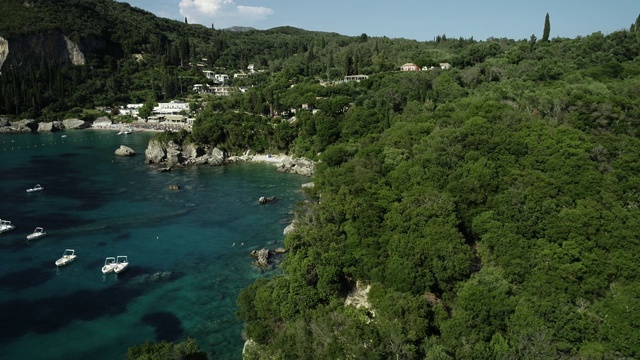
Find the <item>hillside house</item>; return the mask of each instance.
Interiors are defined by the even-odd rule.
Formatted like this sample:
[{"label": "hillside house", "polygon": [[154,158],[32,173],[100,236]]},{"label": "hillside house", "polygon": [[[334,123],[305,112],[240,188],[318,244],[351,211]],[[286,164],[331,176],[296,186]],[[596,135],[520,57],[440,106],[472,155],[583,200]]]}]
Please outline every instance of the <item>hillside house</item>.
[{"label": "hillside house", "polygon": [[407,63],[401,66],[401,71],[420,71],[420,67],[417,65],[413,63]]},{"label": "hillside house", "polygon": [[368,75],[349,75],[344,77],[344,82],[354,81],[359,82],[362,80],[364,80],[368,79]]}]

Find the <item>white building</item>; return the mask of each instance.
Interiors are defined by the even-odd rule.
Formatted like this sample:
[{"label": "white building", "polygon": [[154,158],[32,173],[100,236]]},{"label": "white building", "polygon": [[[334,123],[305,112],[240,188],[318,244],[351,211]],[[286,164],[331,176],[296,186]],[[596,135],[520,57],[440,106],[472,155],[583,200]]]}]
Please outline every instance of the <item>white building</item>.
[{"label": "white building", "polygon": [[189,112],[189,103],[177,101],[172,101],[168,103],[160,103],[153,109],[152,114],[161,115],[170,115],[172,114],[177,115],[182,111]]}]

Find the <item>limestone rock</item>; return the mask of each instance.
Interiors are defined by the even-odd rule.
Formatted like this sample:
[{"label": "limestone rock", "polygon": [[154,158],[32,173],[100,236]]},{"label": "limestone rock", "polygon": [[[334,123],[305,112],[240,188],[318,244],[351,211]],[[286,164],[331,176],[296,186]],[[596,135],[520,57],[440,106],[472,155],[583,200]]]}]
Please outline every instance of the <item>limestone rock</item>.
[{"label": "limestone rock", "polygon": [[68,38],[64,35],[63,37],[65,41],[67,50],[69,54],[69,59],[73,65],[85,65],[85,57],[83,53],[79,49],[78,45],[73,42]]},{"label": "limestone rock", "polygon": [[275,196],[267,197],[263,197],[265,196],[261,197],[260,197],[258,202],[261,204],[273,203],[277,201],[277,199]]},{"label": "limestone rock", "polygon": [[4,134],[23,133],[29,133],[33,131],[29,128],[25,126],[2,126],[4,127],[0,127],[0,134]]},{"label": "limestone rock", "polygon": [[36,120],[32,119],[24,119],[22,120],[10,122],[11,127],[13,127],[17,129],[26,127],[30,129],[30,131],[36,131],[38,127],[38,124]]},{"label": "limestone rock", "polygon": [[226,154],[221,150],[216,147],[212,149],[206,154],[208,158],[207,163],[211,165],[221,165],[225,162]]},{"label": "limestone rock", "polygon": [[292,232],[296,229],[296,222],[294,221],[286,227],[285,228],[283,232],[283,236],[284,234],[285,236]]},{"label": "limestone rock", "polygon": [[60,130],[62,126],[61,123],[56,121],[57,122],[44,122],[38,123],[38,126],[37,131],[40,132],[52,132]]},{"label": "limestone rock", "polygon": [[254,250],[251,252],[251,256],[255,258],[257,259],[252,263],[256,266],[261,267],[265,267],[269,266],[269,257],[270,253],[268,249],[262,248],[264,249],[258,250]]},{"label": "limestone rock", "polygon": [[182,151],[182,155],[185,159],[186,164],[187,163],[192,163],[198,159],[205,154],[205,152],[203,148],[194,144],[188,144],[183,147]]},{"label": "limestone rock", "polygon": [[[0,127],[8,126],[9,124],[9,118],[6,116],[4,116],[0,115]],[[1,62],[0,64],[1,66]]]},{"label": "limestone rock", "polygon": [[135,151],[132,149],[124,145],[120,145],[120,147],[119,148],[115,150],[115,154],[119,156],[131,156],[135,155]]},{"label": "limestone rock", "polygon": [[71,118],[73,119],[66,119],[62,121],[62,124],[65,129],[79,129],[86,128],[88,124],[88,123],[82,120],[75,118]]},{"label": "limestone rock", "polygon": [[168,141],[170,142],[166,146],[166,162],[168,166],[173,166],[179,164],[183,162],[184,158],[182,154],[180,146],[172,141]]},{"label": "limestone rock", "polygon": [[277,166],[277,171],[285,173],[291,173],[298,174],[309,177],[313,175],[315,166],[314,162],[309,159],[305,158],[298,158],[294,159],[285,159],[281,164]]},{"label": "limestone rock", "polygon": [[149,164],[159,164],[163,162],[166,158],[167,154],[166,153],[166,148],[163,143],[157,140],[152,139],[149,143],[145,152],[145,161]]},{"label": "limestone rock", "polygon": [[2,66],[7,58],[9,53],[9,44],[7,40],[1,37],[0,38],[0,68],[2,68]]},{"label": "limestone rock", "polygon": [[99,126],[108,126],[112,124],[112,122],[108,117],[104,116],[103,116],[101,117],[100,117],[95,120],[94,120],[93,124]]}]

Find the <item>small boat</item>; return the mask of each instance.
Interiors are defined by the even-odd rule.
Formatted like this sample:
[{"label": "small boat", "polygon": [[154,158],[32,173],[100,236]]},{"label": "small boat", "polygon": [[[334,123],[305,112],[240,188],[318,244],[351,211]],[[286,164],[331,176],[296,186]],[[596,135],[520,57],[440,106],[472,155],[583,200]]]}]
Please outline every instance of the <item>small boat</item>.
[{"label": "small boat", "polygon": [[72,249],[66,249],[64,252],[62,257],[57,260],[56,259],[55,265],[59,267],[62,266],[66,265],[71,262],[75,260],[77,255],[75,255],[75,251]]},{"label": "small boat", "polygon": [[0,233],[6,232],[11,230],[15,229],[15,226],[10,222],[12,221],[5,220],[1,220],[0,218]]},{"label": "small boat", "polygon": [[32,234],[31,234],[27,236],[27,240],[31,240],[40,238],[46,235],[46,233],[43,229],[42,227],[36,227]]},{"label": "small boat", "polygon": [[113,272],[116,265],[116,258],[114,257],[107,257],[105,260],[104,266],[102,268],[102,273],[105,274],[112,272]]},{"label": "small boat", "polygon": [[132,129],[126,128],[124,129],[123,129],[116,135],[124,135],[131,134],[133,132]]},{"label": "small boat", "polygon": [[43,188],[39,183],[32,188],[26,190],[26,192],[35,192],[44,190],[44,186]]},{"label": "small boat", "polygon": [[120,273],[127,269],[127,268],[129,264],[127,256],[117,256],[116,262],[115,266],[113,270],[116,273]]}]

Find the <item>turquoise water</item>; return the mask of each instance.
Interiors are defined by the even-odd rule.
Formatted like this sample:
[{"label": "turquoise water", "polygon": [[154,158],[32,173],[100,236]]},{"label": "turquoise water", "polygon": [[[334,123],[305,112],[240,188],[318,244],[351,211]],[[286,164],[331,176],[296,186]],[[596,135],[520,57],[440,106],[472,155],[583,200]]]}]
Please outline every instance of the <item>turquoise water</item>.
[{"label": "turquoise water", "polygon": [[[125,136],[109,131],[80,130],[49,134],[0,135],[0,219],[11,220],[17,228],[0,236],[0,359],[87,359],[126,358],[127,347],[149,341],[177,341],[193,336],[212,359],[240,359],[243,344],[241,323],[234,317],[238,292],[259,277],[269,275],[252,267],[249,252],[253,249],[282,246],[282,230],[291,219],[292,210],[301,198],[300,187],[308,178],[277,173],[271,164],[239,164],[227,166],[178,169],[168,173],[158,173],[144,163],[144,150],[151,133],[137,133]],[[131,264],[125,273],[103,275],[100,270],[106,256],[127,255]],[[59,269],[53,264],[67,248],[76,250],[77,260]],[[115,156],[114,151],[122,144],[132,147],[138,155],[126,158]],[[44,238],[27,242],[26,237],[39,225],[48,233]],[[274,204],[257,205],[259,196],[275,196],[280,200]],[[36,183],[45,187],[44,192],[26,193]],[[168,190],[170,184],[180,184],[181,191]]]}]

